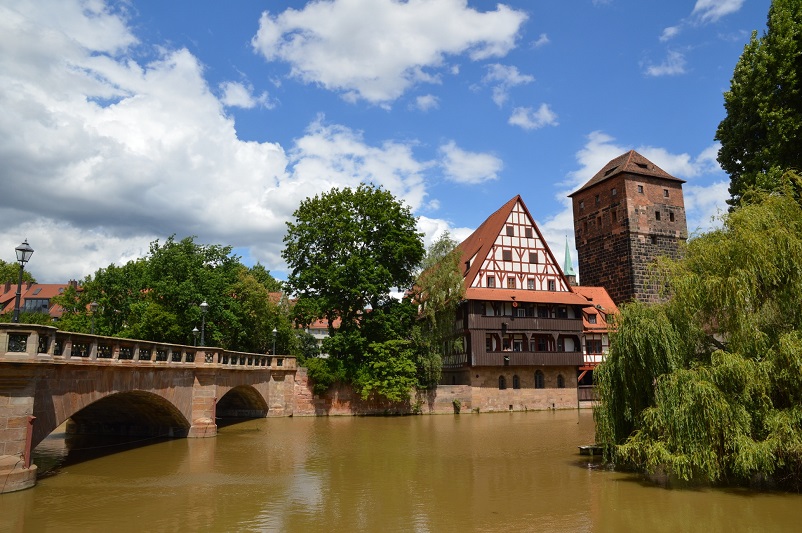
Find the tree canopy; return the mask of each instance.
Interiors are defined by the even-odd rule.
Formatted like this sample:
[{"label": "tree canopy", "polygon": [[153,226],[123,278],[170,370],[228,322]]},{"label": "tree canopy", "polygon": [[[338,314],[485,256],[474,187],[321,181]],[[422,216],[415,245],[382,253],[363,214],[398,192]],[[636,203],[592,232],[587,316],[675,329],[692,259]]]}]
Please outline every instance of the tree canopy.
[{"label": "tree canopy", "polygon": [[802,3],[797,0],[773,0],[768,16],[767,30],[760,39],[754,31],[735,68],[730,90],[724,93],[726,117],[720,122],[715,139],[721,142],[718,161],[731,178],[729,203],[735,207],[752,188],[767,191],[776,190],[780,185],[780,177],[786,169],[802,170],[802,63]]},{"label": "tree canopy", "polygon": [[[15,262],[6,262],[0,258],[0,283],[6,283],[17,284],[19,277],[19,265]],[[30,273],[26,269],[23,272],[23,282],[30,282],[35,283],[36,281]]]},{"label": "tree canopy", "polygon": [[651,471],[662,470],[686,480],[745,482],[757,476],[771,476],[798,489],[802,480],[802,267],[802,213],[798,193],[799,175],[786,173],[782,193],[764,194],[724,217],[722,228],[689,241],[684,260],[662,262],[657,274],[672,298],[659,305],[631,304],[623,306],[607,359],[595,372],[601,401],[595,412],[598,442],[607,445],[607,459]]},{"label": "tree canopy", "polygon": [[[205,344],[234,350],[264,353],[272,349],[272,329],[277,329],[277,350],[287,353],[296,347],[297,341],[289,315],[269,294],[280,285],[260,263],[251,268],[244,266],[229,246],[197,244],[192,236],[180,240],[170,237],[162,244],[157,241],[152,242],[148,255],[120,266],[110,265],[84,280],[81,292],[71,287],[54,300],[66,310],[59,323],[61,329],[88,332],[94,319],[95,331],[100,334],[186,344],[194,343],[192,328],[201,329],[203,319],[200,304],[205,301],[209,304],[205,321]],[[93,301],[99,304],[93,318],[88,306]]]}]

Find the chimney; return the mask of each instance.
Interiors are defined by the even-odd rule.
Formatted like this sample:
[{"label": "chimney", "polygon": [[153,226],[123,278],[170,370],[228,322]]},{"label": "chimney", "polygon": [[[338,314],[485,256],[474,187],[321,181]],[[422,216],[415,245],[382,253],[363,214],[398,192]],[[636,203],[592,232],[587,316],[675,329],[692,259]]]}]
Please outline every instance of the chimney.
[{"label": "chimney", "polygon": [[33,282],[27,281],[29,282],[25,282],[26,287],[25,289],[26,291],[30,289],[33,284]]},{"label": "chimney", "polygon": [[11,282],[9,281],[7,281],[4,286],[4,294],[9,292],[11,287]]}]

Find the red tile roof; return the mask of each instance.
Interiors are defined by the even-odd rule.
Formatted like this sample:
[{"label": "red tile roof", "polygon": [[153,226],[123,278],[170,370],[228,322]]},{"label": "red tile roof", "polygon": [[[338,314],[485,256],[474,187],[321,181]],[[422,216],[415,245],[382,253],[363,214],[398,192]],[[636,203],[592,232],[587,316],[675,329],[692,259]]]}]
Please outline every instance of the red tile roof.
[{"label": "red tile roof", "polygon": [[583,297],[575,293],[564,291],[542,291],[519,289],[487,288],[467,288],[465,298],[471,300],[498,301],[503,300],[508,301],[525,302],[548,303],[576,305],[587,305],[588,301]]},{"label": "red tile roof", "polygon": [[[583,308],[583,321],[585,330],[589,332],[597,331],[604,332],[608,332],[607,314],[618,314],[618,309],[604,287],[598,287],[574,286],[575,292],[585,298],[591,305],[587,307]],[[595,324],[590,323],[587,318],[589,314],[597,314],[597,319]]]},{"label": "red tile roof", "polygon": [[592,187],[598,184],[622,173],[627,173],[670,180],[680,183],[685,183],[685,180],[680,179],[670,175],[646,158],[634,150],[630,150],[608,162],[601,170],[579,189],[568,195],[570,197],[584,190]]}]

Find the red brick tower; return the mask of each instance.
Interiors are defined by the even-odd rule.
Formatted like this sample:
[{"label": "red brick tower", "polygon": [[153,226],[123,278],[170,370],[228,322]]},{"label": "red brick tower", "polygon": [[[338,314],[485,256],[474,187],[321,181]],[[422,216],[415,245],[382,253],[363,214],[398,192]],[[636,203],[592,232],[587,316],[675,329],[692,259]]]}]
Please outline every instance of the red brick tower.
[{"label": "red brick tower", "polygon": [[682,188],[683,180],[673,177],[636,152],[630,151],[608,162],[594,177],[572,194],[576,246],[578,254],[580,281],[583,286],[603,286],[617,305],[634,300],[646,302],[658,300],[657,286],[649,281],[650,266],[658,256],[664,255],[674,258],[679,257],[681,244],[687,240],[687,228]]}]

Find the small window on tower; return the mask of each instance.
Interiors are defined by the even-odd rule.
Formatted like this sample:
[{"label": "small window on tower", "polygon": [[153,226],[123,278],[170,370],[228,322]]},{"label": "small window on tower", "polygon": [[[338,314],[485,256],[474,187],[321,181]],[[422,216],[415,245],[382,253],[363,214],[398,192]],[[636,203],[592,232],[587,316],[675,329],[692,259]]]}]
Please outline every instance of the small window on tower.
[{"label": "small window on tower", "polygon": [[528,238],[532,238],[533,236],[533,231],[531,227],[527,227],[526,229],[525,227],[525,237]]},{"label": "small window on tower", "polygon": [[617,194],[617,190],[616,188],[612,188],[611,191],[611,196],[616,196]]},{"label": "small window on tower", "polygon": [[493,275],[489,275],[486,279],[486,286],[489,288],[495,288],[495,278]]},{"label": "small window on tower", "polygon": [[674,222],[675,221],[675,217],[673,212],[669,212],[669,218],[670,222]]},{"label": "small window on tower", "polygon": [[579,204],[579,208],[580,210],[584,210],[584,201],[580,201]]},{"label": "small window on tower", "polygon": [[601,217],[599,217],[601,216],[597,217],[597,226],[600,227],[601,227],[602,223]]},{"label": "small window on tower", "polygon": [[514,236],[514,227],[511,225],[507,225],[506,228],[506,235],[509,236]]},{"label": "small window on tower", "polygon": [[617,212],[615,211],[611,211],[611,219],[612,223],[616,223],[617,221]]},{"label": "small window on tower", "polygon": [[599,205],[600,201],[600,195],[596,194],[598,195],[595,195],[595,204],[598,205]]},{"label": "small window on tower", "polygon": [[642,194],[644,191],[643,185],[638,185],[637,188],[637,192]]},{"label": "small window on tower", "polygon": [[502,253],[502,260],[505,261],[512,261],[512,251],[510,250],[503,250]]},{"label": "small window on tower", "polygon": [[508,276],[507,281],[507,288],[510,289],[514,289],[516,288],[516,284],[515,277],[513,276]]},{"label": "small window on tower", "polygon": [[537,254],[538,256],[537,252],[529,252],[529,263],[532,264],[537,264],[538,261]]},{"label": "small window on tower", "polygon": [[655,217],[656,221],[660,221],[661,219],[661,213],[658,211],[655,212]]},{"label": "small window on tower", "polygon": [[669,197],[669,191],[668,189],[664,189],[664,197],[667,198]]}]

